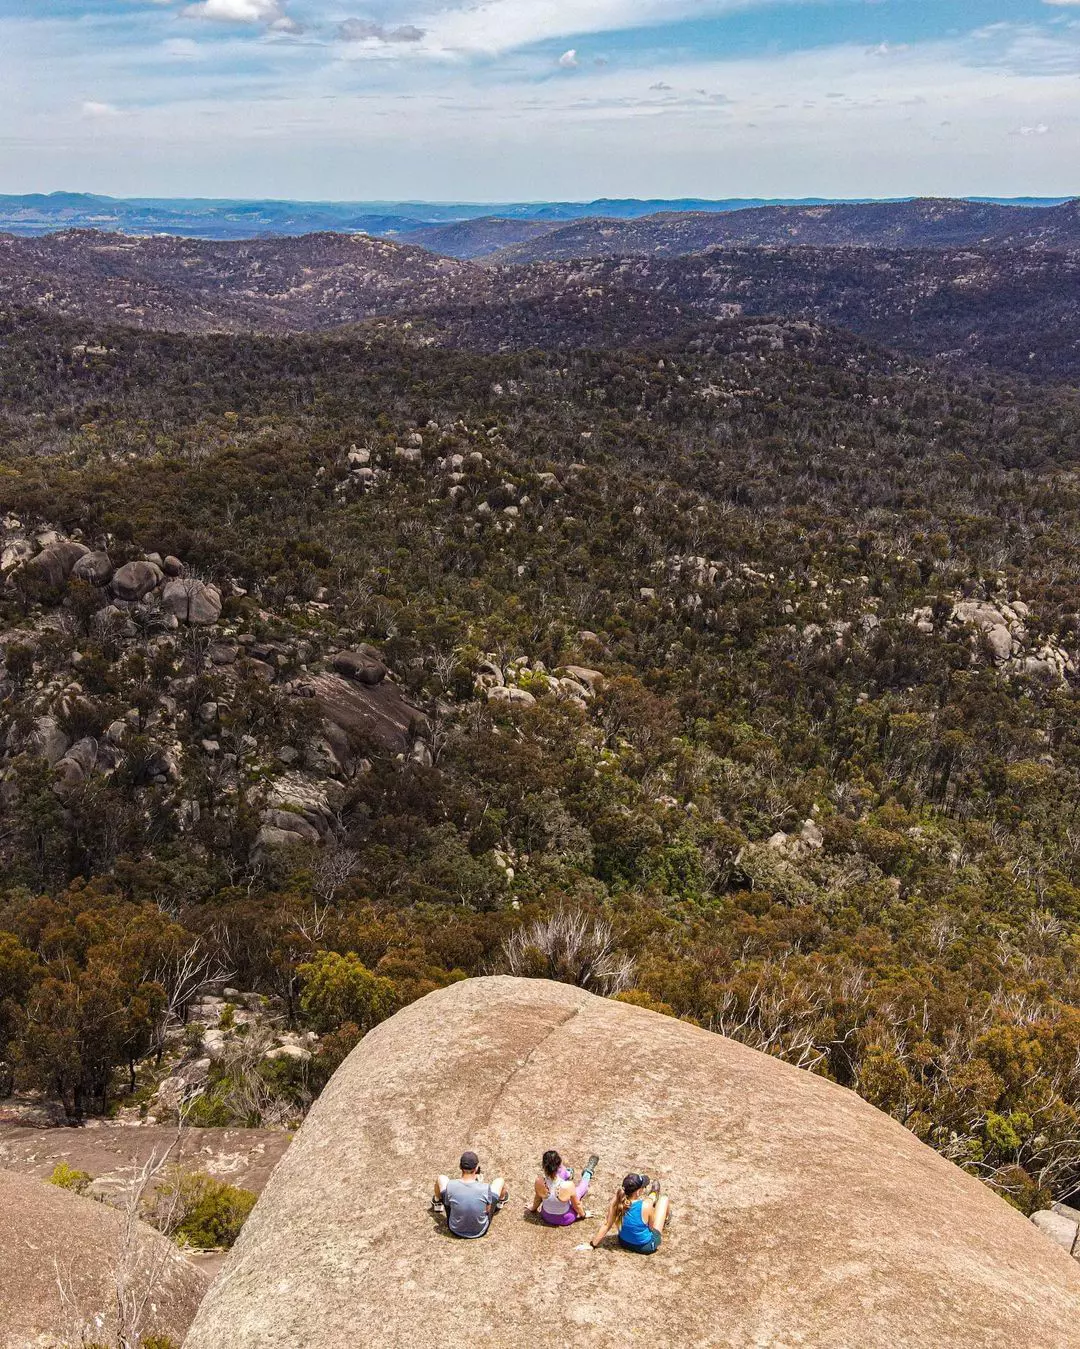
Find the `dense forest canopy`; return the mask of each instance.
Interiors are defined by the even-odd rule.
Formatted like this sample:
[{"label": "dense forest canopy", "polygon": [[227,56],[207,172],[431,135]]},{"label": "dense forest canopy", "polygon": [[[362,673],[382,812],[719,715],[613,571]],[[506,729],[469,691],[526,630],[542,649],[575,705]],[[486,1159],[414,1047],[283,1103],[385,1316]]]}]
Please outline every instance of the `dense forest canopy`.
[{"label": "dense forest canopy", "polygon": [[[504,968],[568,978],[729,1034],[851,1087],[1027,1210],[1080,1187],[1080,671],[1080,397],[1076,389],[880,349],[811,317],[639,323],[622,301],[593,311],[593,345],[581,344],[580,307],[531,298],[534,342],[484,340],[492,311],[455,303],[318,334],[166,333],[12,306],[0,318],[0,500],[4,531],[0,943],[0,1086],[56,1095],[74,1117],[140,1098],[199,969],[280,999],[288,1018],[322,1036],[311,1065],[263,1064],[266,1092],[306,1102],[361,1033],[408,1000],[463,976]],[[198,1104],[207,1124],[236,1119],[214,1082]]]}]

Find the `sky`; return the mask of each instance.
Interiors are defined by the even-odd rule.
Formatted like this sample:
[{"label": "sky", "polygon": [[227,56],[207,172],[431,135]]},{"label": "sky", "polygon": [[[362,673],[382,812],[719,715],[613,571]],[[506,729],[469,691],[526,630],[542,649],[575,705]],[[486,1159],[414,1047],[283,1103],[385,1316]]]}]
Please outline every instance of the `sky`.
[{"label": "sky", "polygon": [[1080,0],[0,0],[0,192],[90,191],[113,195],[368,201],[474,201],[590,200],[599,197],[888,197],[918,195],[1080,195]]}]

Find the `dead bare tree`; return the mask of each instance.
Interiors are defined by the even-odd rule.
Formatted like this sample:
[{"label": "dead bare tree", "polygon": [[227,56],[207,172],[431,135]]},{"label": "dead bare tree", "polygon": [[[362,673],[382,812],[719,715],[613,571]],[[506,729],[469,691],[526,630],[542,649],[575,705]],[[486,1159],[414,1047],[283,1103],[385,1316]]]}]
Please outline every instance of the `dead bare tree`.
[{"label": "dead bare tree", "polygon": [[[133,1162],[133,1179],[125,1197],[118,1228],[110,1308],[86,1309],[78,1292],[74,1266],[53,1260],[64,1325],[64,1344],[73,1348],[139,1349],[146,1332],[153,1328],[147,1323],[166,1281],[169,1264],[182,1258],[169,1241],[148,1241],[141,1217],[148,1198],[173,1155],[180,1146],[185,1121],[182,1116],[175,1135],[162,1151],[154,1150],[144,1163]],[[171,1200],[164,1194],[161,1203],[180,1202],[178,1193]]]},{"label": "dead bare tree", "polygon": [[154,1030],[153,1050],[159,1062],[170,1030],[184,1022],[186,1009],[207,986],[227,980],[232,974],[206,946],[201,938],[196,938],[187,948],[177,949],[161,960],[155,968],[146,971],[144,982],[157,984],[165,990],[165,1003]]},{"label": "dead bare tree", "polygon": [[359,870],[360,858],[356,851],[348,848],[331,846],[321,850],[317,859],[312,866],[312,888],[314,893],[324,906],[332,903],[338,893]]}]

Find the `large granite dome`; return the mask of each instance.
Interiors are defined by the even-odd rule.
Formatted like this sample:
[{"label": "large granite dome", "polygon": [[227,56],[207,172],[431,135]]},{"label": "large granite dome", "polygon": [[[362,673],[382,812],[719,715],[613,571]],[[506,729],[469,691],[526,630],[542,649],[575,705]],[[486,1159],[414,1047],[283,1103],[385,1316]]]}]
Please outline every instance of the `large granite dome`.
[{"label": "large granite dome", "polygon": [[[1080,1344],[1080,1268],[1007,1204],[847,1090],[701,1029],[564,985],[506,977],[461,982],[408,1007],[365,1038],[332,1080],[274,1175],[192,1326],[185,1349],[342,1349],[464,1345],[731,1346],[740,1349],[1024,1349],[1063,1349]],[[642,1258],[609,1246],[595,1252],[575,1249],[593,1228],[547,1229],[522,1213],[541,1152],[551,1145],[579,1166],[590,1150],[602,1155],[593,1207],[599,1210],[624,1172],[639,1165],[663,1177],[674,1216],[659,1254]],[[477,1148],[487,1173],[507,1176],[512,1200],[482,1241],[458,1242],[426,1211],[432,1177],[452,1166],[464,1146]]]}]

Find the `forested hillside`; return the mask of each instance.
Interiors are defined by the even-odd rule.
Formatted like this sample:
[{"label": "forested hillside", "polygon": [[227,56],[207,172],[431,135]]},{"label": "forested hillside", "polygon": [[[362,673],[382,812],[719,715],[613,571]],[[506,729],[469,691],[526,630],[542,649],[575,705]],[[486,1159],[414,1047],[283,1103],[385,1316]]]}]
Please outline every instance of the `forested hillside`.
[{"label": "forested hillside", "polygon": [[[1080,251],[1032,248],[724,247],[677,257],[626,256],[495,266],[437,256],[423,249],[359,235],[318,234],[297,239],[218,242],[160,237],[133,239],[91,231],[70,231],[37,240],[0,235],[0,304],[37,307],[59,317],[185,333],[325,331],[369,322],[413,343],[434,343],[490,352],[636,346],[659,341],[721,341],[716,324],[739,314],[775,315],[843,327],[882,344],[962,366],[974,363],[1035,379],[1080,380]],[[488,229],[484,222],[471,222],[465,232]]]},{"label": "forested hillside", "polygon": [[688,332],[637,330],[618,306],[619,345],[486,353],[462,306],[320,335],[167,334],[11,308],[0,326],[0,504],[3,508],[0,1089],[41,1090],[76,1116],[148,1101],[167,1032],[186,1016],[194,969],[277,998],[287,1020],[322,1035],[316,1055],[249,1061],[245,1092],[216,1060],[196,1099],[195,1122],[259,1121],[285,1100],[301,1110],[362,1031],[403,1003],[463,975],[505,969],[562,976],[724,1032],[848,1085],[1029,1210],[1080,1185],[1080,721],[1075,696],[1080,628],[1080,399],[1074,389],[923,363],[807,320],[695,320]]},{"label": "forested hillside", "polygon": [[132,239],[92,230],[70,230],[40,238],[22,239],[0,233],[0,295],[7,306],[33,305],[62,316],[112,320],[133,326],[181,332],[275,332],[328,328],[357,321],[371,314],[421,308],[444,299],[457,275],[471,285],[471,269],[450,259],[367,236],[323,233],[287,240],[210,241],[159,236]]},{"label": "forested hillside", "polygon": [[[924,356],[966,365],[976,363],[1037,379],[1080,380],[1080,253],[1024,249],[902,250],[793,247],[721,249],[670,259],[627,257],[499,270],[491,304],[512,302],[525,292],[532,297],[555,296],[557,305],[576,295],[582,308],[596,295],[654,296],[689,313],[721,318],[739,314],[796,316],[843,327],[881,343]],[[544,323],[534,323],[535,341],[543,342]]]}]

